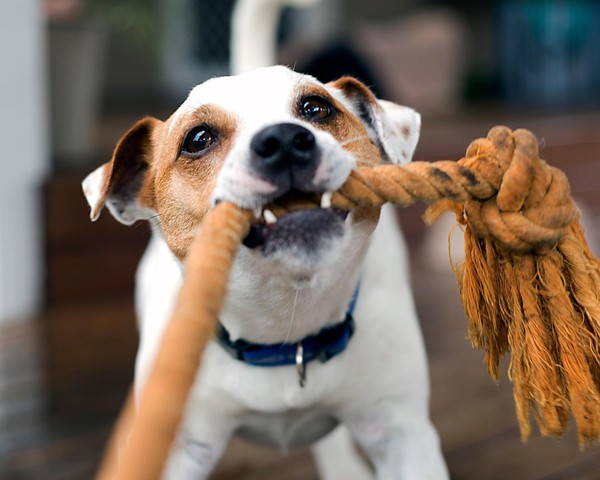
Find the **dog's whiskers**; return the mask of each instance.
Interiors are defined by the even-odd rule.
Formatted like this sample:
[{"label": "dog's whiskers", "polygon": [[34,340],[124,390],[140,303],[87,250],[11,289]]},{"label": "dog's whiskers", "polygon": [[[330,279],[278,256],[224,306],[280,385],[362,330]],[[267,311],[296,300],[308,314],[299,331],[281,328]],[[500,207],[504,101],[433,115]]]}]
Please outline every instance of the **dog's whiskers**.
[{"label": "dog's whiskers", "polygon": [[160,214],[156,214],[148,219],[148,220],[152,227],[156,226],[160,226],[161,223]]},{"label": "dog's whiskers", "polygon": [[367,135],[362,134],[354,137],[347,138],[340,142],[340,144],[342,147],[346,146],[351,143],[368,139]]},{"label": "dog's whiskers", "polygon": [[295,295],[293,304],[292,308],[291,317],[286,337],[282,344],[282,348],[287,343],[290,337],[292,329],[294,322],[296,308],[298,299],[298,295],[300,290],[300,287],[296,287]]},{"label": "dog's whiskers", "polygon": [[357,163],[358,164],[362,164],[368,166],[372,165],[373,163],[373,158],[370,157],[364,154],[358,154],[354,152],[353,153],[354,157]]},{"label": "dog's whiskers", "polygon": [[[340,145],[342,148],[347,146],[352,143],[361,141],[370,140],[367,134],[363,134],[352,137],[347,138],[341,141]],[[356,152],[352,152],[358,164],[370,166],[373,162],[373,158],[369,157],[364,154],[360,154]]]},{"label": "dog's whiskers", "polygon": [[161,224],[160,214],[157,214],[152,216],[147,219],[148,223],[143,222],[139,222],[133,225],[132,230],[135,230],[139,228],[146,228],[149,233],[153,227],[160,226]]}]

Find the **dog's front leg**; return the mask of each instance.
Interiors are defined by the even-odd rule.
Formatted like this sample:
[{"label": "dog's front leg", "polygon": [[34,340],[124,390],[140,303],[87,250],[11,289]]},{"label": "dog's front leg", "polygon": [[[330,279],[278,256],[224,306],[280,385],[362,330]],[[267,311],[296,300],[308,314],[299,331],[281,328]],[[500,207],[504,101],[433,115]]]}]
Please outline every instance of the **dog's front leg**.
[{"label": "dog's front leg", "polygon": [[211,411],[211,415],[201,415],[201,418],[194,414],[193,422],[186,421],[179,432],[178,437],[173,447],[162,480],[202,480],[207,478],[222,455],[235,427],[231,419],[225,418],[217,412]]},{"label": "dog's front leg", "polygon": [[447,480],[449,476],[442,455],[438,436],[423,407],[412,407],[402,402],[383,401],[376,404],[370,411],[354,414],[345,419],[354,437],[369,456],[375,467],[378,480]]},{"label": "dog's front leg", "polygon": [[374,480],[374,474],[372,470],[358,452],[355,446],[354,441],[345,425],[340,425],[330,434],[312,446],[312,450],[319,474],[321,480]]}]

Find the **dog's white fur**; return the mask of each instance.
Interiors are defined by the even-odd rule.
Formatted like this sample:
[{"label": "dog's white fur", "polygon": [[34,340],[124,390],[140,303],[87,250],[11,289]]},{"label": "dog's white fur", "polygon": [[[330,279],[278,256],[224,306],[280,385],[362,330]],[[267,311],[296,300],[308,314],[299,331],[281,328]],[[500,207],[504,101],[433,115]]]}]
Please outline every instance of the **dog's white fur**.
[{"label": "dog's white fur", "polygon": [[[220,319],[233,337],[260,343],[294,342],[342,319],[359,277],[361,286],[355,313],[356,331],[345,351],[327,362],[314,361],[307,365],[307,385],[300,387],[295,366],[265,368],[250,366],[230,357],[217,343],[208,344],[178,439],[165,472],[165,478],[181,480],[206,478],[225,448],[231,435],[242,427],[245,434],[289,447],[328,432],[334,418],[346,426],[313,446],[321,475],[327,479],[370,478],[369,471],[353,452],[348,431],[370,458],[379,479],[444,479],[448,476],[437,437],[428,415],[428,378],[424,348],[412,299],[403,240],[396,227],[393,209],[384,208],[375,230],[376,219],[361,220],[352,213],[344,223],[344,233],[321,245],[316,259],[292,248],[283,248],[270,258],[241,246],[231,274],[228,295]],[[282,122],[300,124],[313,133],[323,154],[312,183],[316,192],[338,189],[354,166],[366,160],[350,146],[355,142],[379,146],[383,157],[396,162],[409,160],[415,147],[420,126],[419,115],[410,109],[371,99],[372,119],[365,119],[363,100],[336,84],[326,85],[282,67],[270,67],[233,77],[216,78],[196,87],[164,126],[164,133],[153,137],[153,151],[165,150],[153,162],[178,162],[163,145],[180,142],[199,108],[209,103],[232,115],[237,130],[214,175],[208,202],[231,200],[245,207],[261,207],[281,192],[266,178],[259,178],[250,166],[249,141],[263,127]],[[140,331],[140,346],[136,363],[136,393],[143,388],[183,278],[182,264],[170,247],[168,226],[154,221],[152,238],[138,270],[136,300]],[[291,111],[300,85],[320,88],[346,109],[347,121],[352,122],[362,116],[364,135],[344,141]],[[109,168],[104,165],[86,179],[83,187],[95,217],[105,202],[123,223],[159,214],[162,220],[169,212],[135,198],[117,202],[108,184]],[[191,180],[177,174],[167,184],[187,193]]]}]

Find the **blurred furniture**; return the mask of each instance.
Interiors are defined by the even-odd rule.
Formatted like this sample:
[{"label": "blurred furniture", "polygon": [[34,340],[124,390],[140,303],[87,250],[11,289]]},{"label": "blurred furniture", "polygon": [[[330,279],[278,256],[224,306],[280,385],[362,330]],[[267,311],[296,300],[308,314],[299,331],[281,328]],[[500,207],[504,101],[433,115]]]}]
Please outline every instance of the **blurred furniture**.
[{"label": "blurred furniture", "polygon": [[600,58],[597,53],[597,47],[600,41],[600,4],[594,0],[580,0],[576,2],[566,2],[558,0],[527,1],[505,0],[498,4],[497,24],[498,63],[500,78],[506,98],[510,102],[548,107],[597,104],[600,99]]},{"label": "blurred furniture", "polygon": [[100,112],[108,48],[109,31],[105,25],[93,19],[86,18],[73,22],[57,22],[48,24],[48,50],[49,97],[50,103],[52,148],[55,166],[61,169],[77,167],[81,159],[93,152],[93,139],[94,127]]},{"label": "blurred furniture", "polygon": [[456,111],[460,108],[462,83],[466,67],[467,36],[465,24],[461,17],[451,9],[433,8],[417,13],[404,16],[388,22],[366,23],[359,28],[353,39],[357,49],[373,68],[374,72],[383,85],[383,89],[388,99],[414,108],[422,114],[438,115]]},{"label": "blurred furniture", "polygon": [[44,189],[47,280],[46,285],[47,312],[43,317],[47,341],[48,376],[51,404],[56,412],[71,415],[86,414],[101,415],[114,413],[132,379],[134,357],[137,344],[133,299],[135,270],[147,241],[149,228],[145,223],[129,228],[117,223],[107,211],[93,224],[89,218],[89,209],[83,196],[80,184],[85,174],[77,172],[52,175],[48,180]]}]

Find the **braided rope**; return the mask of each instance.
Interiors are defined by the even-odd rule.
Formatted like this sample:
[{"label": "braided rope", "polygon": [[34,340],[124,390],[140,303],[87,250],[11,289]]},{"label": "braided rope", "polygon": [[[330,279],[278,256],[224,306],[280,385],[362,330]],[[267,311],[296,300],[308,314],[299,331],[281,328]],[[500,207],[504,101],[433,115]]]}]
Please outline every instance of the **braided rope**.
[{"label": "braided rope", "polygon": [[[461,296],[469,322],[469,333],[473,346],[484,349],[489,373],[497,379],[500,357],[511,350],[510,376],[513,382],[517,414],[523,439],[530,434],[530,414],[536,419],[543,434],[560,435],[565,431],[569,409],[575,417],[581,444],[600,439],[600,265],[587,246],[577,222],[578,213],[569,193],[569,185],[563,173],[539,159],[537,142],[531,132],[495,126],[486,137],[470,144],[465,157],[457,162],[415,162],[405,166],[385,165],[354,171],[332,199],[333,206],[344,209],[377,208],[388,201],[403,207],[419,200],[432,203],[448,200],[460,203],[465,226],[466,260],[458,273]],[[187,258],[186,277],[175,311],[133,420],[122,420],[98,477],[103,480],[150,480],[160,478],[205,346],[212,336],[226,289],[229,271],[237,247],[247,233],[252,214],[224,202],[207,214]],[[115,457],[120,445],[123,452],[120,465]]]},{"label": "braided rope", "polygon": [[383,165],[354,171],[344,185],[332,198],[333,205],[344,210],[360,207],[378,207],[388,202],[404,207],[419,201],[433,203],[444,199],[463,203],[469,223],[478,237],[491,239],[506,250],[514,252],[525,252],[555,245],[565,233],[567,228],[578,216],[578,212],[570,196],[569,185],[564,173],[539,159],[536,138],[529,132],[523,129],[512,132],[506,127],[496,127],[489,132],[487,138],[474,141],[468,148],[466,157],[457,162],[441,161],[433,163],[425,162],[414,162],[405,166]]}]

